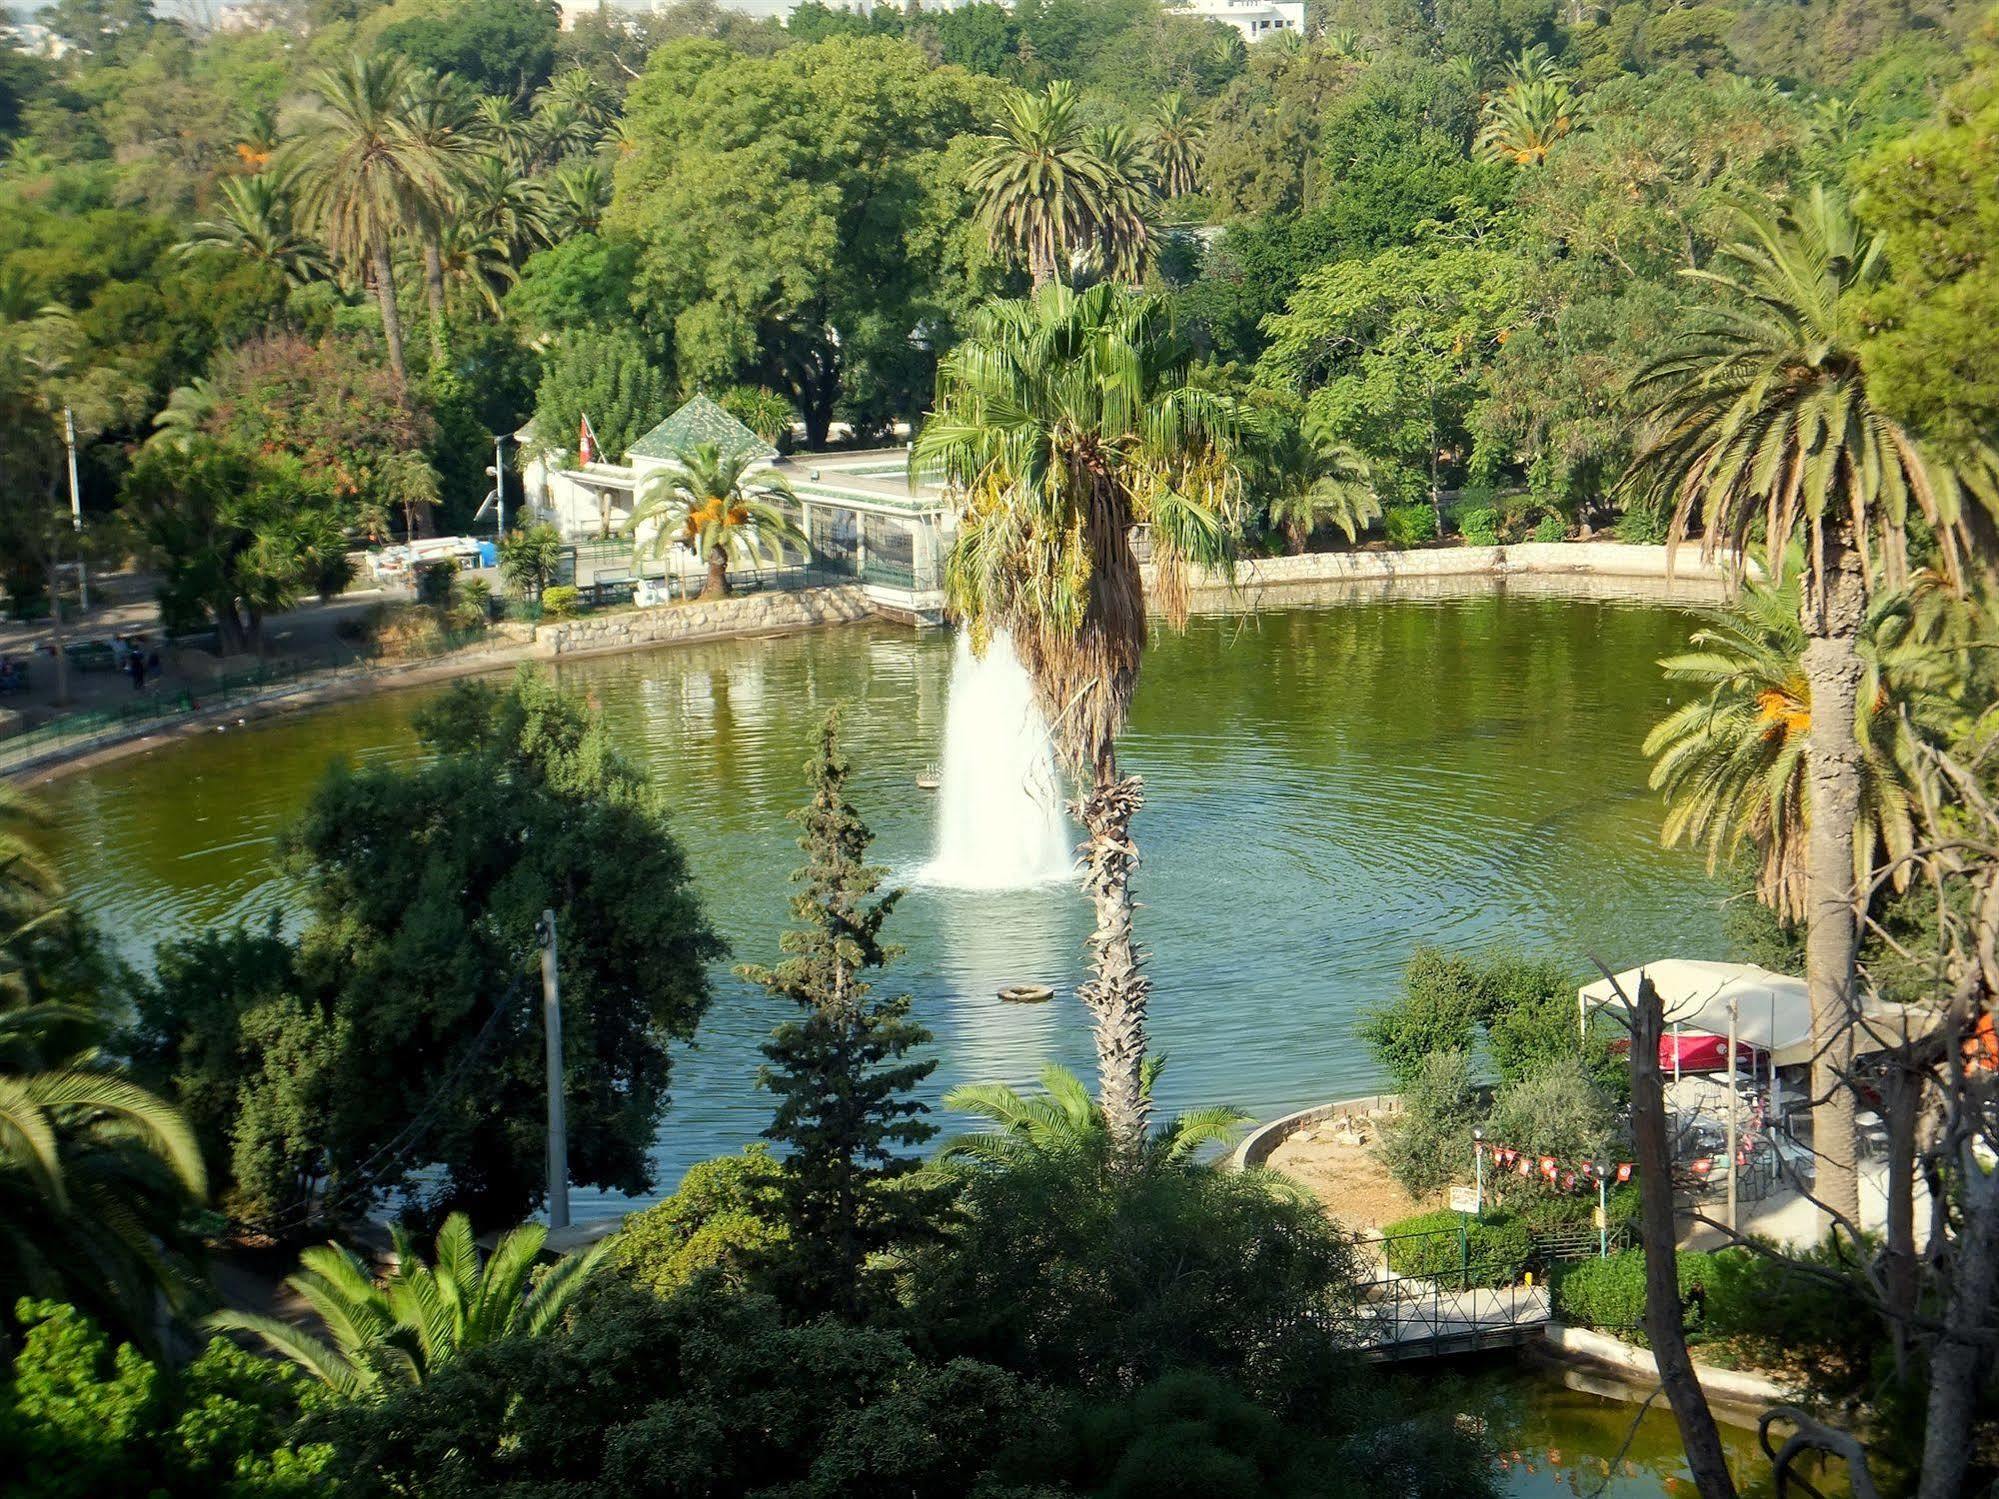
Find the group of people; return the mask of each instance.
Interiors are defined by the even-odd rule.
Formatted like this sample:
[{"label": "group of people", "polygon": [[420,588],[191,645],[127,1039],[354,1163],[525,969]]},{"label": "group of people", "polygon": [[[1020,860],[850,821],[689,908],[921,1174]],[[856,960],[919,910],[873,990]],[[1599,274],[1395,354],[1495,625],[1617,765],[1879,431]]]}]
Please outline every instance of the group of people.
[{"label": "group of people", "polygon": [[163,667],[157,647],[150,647],[143,635],[113,635],[113,650],[119,666],[131,680],[135,691],[142,690],[149,676],[157,677]]}]

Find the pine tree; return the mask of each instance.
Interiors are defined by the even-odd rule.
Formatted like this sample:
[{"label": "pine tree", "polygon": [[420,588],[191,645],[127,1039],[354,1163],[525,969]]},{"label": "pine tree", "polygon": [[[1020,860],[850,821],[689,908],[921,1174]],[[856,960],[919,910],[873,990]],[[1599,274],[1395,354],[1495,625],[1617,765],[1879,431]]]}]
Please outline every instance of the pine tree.
[{"label": "pine tree", "polygon": [[787,957],[774,968],[745,965],[740,974],[800,1008],[801,1015],[778,1026],[765,1046],[760,1080],[779,1100],[767,1137],[787,1147],[780,1193],[790,1242],[776,1285],[802,1315],[862,1315],[871,1297],[870,1257],[928,1233],[938,1214],[936,1195],[899,1180],[919,1165],[901,1150],[919,1145],[936,1133],[913,1089],[936,1065],[910,1056],[931,1034],[910,1018],[910,998],[877,999],[864,975],[884,967],[901,950],[882,941],[881,932],[902,891],[877,895],[883,871],[864,862],[873,836],[845,794],[849,765],[838,749],[838,713],[829,715],[808,772],[812,798],[797,814],[807,861],[793,877],[803,888],[791,901],[798,925],[780,939]]}]

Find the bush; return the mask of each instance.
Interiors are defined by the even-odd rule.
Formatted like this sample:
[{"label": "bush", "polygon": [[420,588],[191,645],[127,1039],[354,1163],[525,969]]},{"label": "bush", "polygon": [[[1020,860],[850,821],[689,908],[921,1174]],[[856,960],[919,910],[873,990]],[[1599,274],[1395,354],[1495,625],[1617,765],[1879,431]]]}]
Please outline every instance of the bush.
[{"label": "bush", "polygon": [[580,611],[580,590],[573,585],[558,585],[546,588],[541,595],[542,618],[551,621],[560,621],[574,618]]},{"label": "bush", "polygon": [[1658,544],[1664,542],[1669,534],[1670,518],[1669,508],[1665,503],[1648,498],[1635,498],[1613,527],[1619,540],[1639,544]]},{"label": "bush", "polygon": [[[1605,1257],[1571,1262],[1554,1281],[1554,1318],[1570,1325],[1604,1330],[1649,1347],[1644,1327],[1645,1299],[1644,1252],[1638,1247]],[[1740,1249],[1707,1253],[1681,1252],[1677,1261],[1679,1287],[1683,1298],[1697,1285],[1707,1292],[1686,1309],[1685,1318],[1690,1335],[1714,1331],[1715,1287],[1738,1274],[1744,1261],[1759,1257]],[[1767,1327],[1768,1315],[1758,1319]]]},{"label": "bush", "polygon": [[1399,1087],[1407,1088],[1421,1072],[1426,1059],[1444,1051],[1469,1052],[1476,1043],[1480,1009],[1476,970],[1471,962],[1426,945],[1417,947],[1404,970],[1403,993],[1394,1003],[1365,1015],[1359,1029],[1362,1038]]},{"label": "bush", "polygon": [[1472,1132],[1484,1113],[1467,1051],[1447,1049],[1426,1057],[1416,1076],[1403,1086],[1403,1111],[1385,1124],[1380,1154],[1389,1171],[1406,1190],[1419,1197],[1448,1184],[1468,1180],[1473,1172]]},{"label": "bush", "polygon": [[1537,1070],[1502,1086],[1495,1096],[1487,1127],[1491,1137],[1537,1156],[1555,1156],[1566,1164],[1592,1160],[1612,1150],[1620,1140],[1616,1105],[1575,1058],[1552,1060]]},{"label": "bush", "polygon": [[1428,505],[1391,505],[1384,511],[1383,532],[1391,546],[1404,549],[1436,539],[1436,524],[1434,512]]},{"label": "bush", "polygon": [[725,1284],[746,1285],[785,1240],[779,1191],[783,1170],[763,1146],[753,1146],[741,1153],[696,1164],[688,1170],[677,1191],[657,1204],[628,1216],[611,1252],[611,1262],[635,1284],[661,1295],[672,1294],[702,1272],[715,1272]]},{"label": "bush", "polygon": [[1389,1269],[1401,1276],[1433,1281],[1444,1287],[1463,1285],[1482,1287],[1513,1285],[1521,1279],[1532,1257],[1534,1238],[1526,1221],[1513,1213],[1495,1209],[1478,1218],[1443,1209],[1401,1220],[1384,1229],[1384,1253]]},{"label": "bush", "polygon": [[1496,545],[1499,540],[1499,516],[1497,510],[1488,505],[1460,511],[1458,517],[1460,534],[1468,544],[1482,546]]},{"label": "bush", "polygon": [[1567,536],[1567,528],[1560,515],[1550,513],[1544,515],[1535,525],[1530,537],[1536,543],[1556,543],[1564,541]]},{"label": "bush", "polygon": [[429,608],[440,609],[449,607],[460,569],[457,561],[453,557],[418,563],[414,571],[417,603]]},{"label": "bush", "polygon": [[1031,1155],[1004,1167],[964,1173],[961,1226],[948,1239],[911,1255],[907,1310],[920,1350],[938,1358],[965,1357],[992,1362],[1037,1379],[1099,1393],[1129,1391],[1176,1370],[1206,1370],[1233,1381],[1278,1415],[1320,1408],[1349,1382],[1348,1358],[1328,1334],[1351,1318],[1358,1267],[1351,1241],[1296,1190],[1263,1173],[1233,1173],[1154,1162],[1133,1169],[1114,1162],[1101,1141]]}]

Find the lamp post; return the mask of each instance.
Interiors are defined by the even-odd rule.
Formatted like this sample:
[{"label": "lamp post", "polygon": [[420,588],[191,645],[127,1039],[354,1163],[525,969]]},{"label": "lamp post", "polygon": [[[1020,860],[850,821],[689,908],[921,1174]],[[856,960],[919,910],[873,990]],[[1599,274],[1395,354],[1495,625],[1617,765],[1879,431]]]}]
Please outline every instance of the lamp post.
[{"label": "lamp post", "polygon": [[1608,1258],[1607,1181],[1613,1165],[1607,1158],[1598,1158],[1592,1164],[1597,1180],[1599,1201],[1597,1213],[1597,1224],[1599,1231],[1599,1258]]},{"label": "lamp post", "polygon": [[[63,414],[68,479],[73,529],[80,537],[83,528],[81,513],[75,430],[72,408],[65,406]],[[79,542],[78,561],[80,594],[79,606],[84,613],[89,609],[87,567]]]},{"label": "lamp post", "polygon": [[1738,1185],[1739,1151],[1738,1107],[1739,1103],[1737,1056],[1739,1029],[1739,1001],[1731,998],[1728,1003],[1729,1022],[1727,1084],[1727,1136],[1728,1164],[1726,1210],[1728,1227],[1732,1234],[1738,1227]]},{"label": "lamp post", "polygon": [[1482,1127],[1474,1127],[1473,1131],[1475,1164],[1475,1191],[1476,1213],[1482,1217],[1484,1176],[1483,1165],[1483,1142],[1484,1136]]}]

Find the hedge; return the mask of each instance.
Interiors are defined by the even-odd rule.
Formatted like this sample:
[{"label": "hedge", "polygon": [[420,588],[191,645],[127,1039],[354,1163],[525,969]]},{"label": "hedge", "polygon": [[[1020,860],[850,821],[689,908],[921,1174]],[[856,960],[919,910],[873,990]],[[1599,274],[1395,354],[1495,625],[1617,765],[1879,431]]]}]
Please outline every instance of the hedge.
[{"label": "hedge", "polygon": [[[1574,1261],[1554,1280],[1554,1318],[1567,1324],[1612,1332],[1644,1345],[1645,1273],[1643,1249],[1634,1248],[1604,1258]],[[1747,1250],[1683,1253],[1678,1255],[1678,1277],[1682,1299],[1697,1284],[1708,1294],[1702,1304],[1688,1309],[1689,1330],[1725,1330],[1714,1324],[1740,1321],[1712,1299],[1712,1294],[1739,1283]]]},{"label": "hedge", "polygon": [[1389,1269],[1400,1276],[1435,1281],[1444,1286],[1466,1285],[1477,1287],[1512,1285],[1520,1280],[1532,1256],[1533,1237],[1525,1220],[1500,1210],[1477,1218],[1445,1209],[1401,1220],[1384,1229],[1384,1250]]}]

